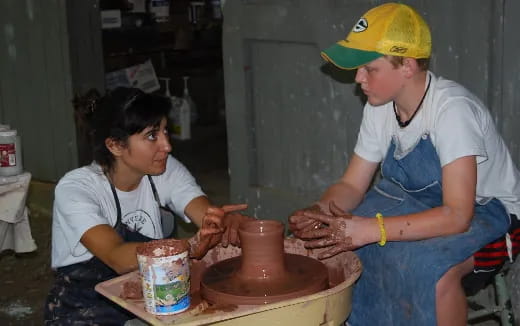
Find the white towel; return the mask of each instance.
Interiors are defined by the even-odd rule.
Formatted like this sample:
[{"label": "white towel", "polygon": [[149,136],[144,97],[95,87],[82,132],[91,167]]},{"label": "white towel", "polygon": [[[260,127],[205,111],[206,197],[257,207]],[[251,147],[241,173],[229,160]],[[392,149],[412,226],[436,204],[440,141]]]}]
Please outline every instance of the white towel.
[{"label": "white towel", "polygon": [[16,176],[4,177],[0,177],[0,252],[4,250],[11,249],[18,253],[31,252],[37,248],[31,233],[28,216],[28,211],[25,204],[30,182],[31,176],[30,172],[25,172]]}]

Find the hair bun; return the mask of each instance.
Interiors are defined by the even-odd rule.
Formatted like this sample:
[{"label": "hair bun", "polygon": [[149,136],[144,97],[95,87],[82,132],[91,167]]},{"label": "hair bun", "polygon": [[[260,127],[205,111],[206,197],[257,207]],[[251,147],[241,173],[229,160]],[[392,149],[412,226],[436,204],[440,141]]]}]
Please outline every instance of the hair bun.
[{"label": "hair bun", "polygon": [[101,97],[100,93],[95,89],[90,89],[84,95],[80,96],[81,95],[76,95],[73,100],[73,104],[76,111],[82,115],[87,116],[93,113],[96,109],[98,101]]}]

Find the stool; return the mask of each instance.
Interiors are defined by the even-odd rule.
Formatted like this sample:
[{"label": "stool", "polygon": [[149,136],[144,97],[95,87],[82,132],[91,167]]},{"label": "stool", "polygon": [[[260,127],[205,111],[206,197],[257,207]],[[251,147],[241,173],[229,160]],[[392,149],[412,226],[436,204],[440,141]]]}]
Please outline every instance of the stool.
[{"label": "stool", "polygon": [[514,319],[509,291],[506,282],[506,275],[509,270],[509,263],[506,263],[502,268],[500,272],[495,275],[493,281],[492,285],[494,289],[494,298],[495,304],[491,306],[481,308],[477,310],[470,311],[468,314],[468,322],[484,317],[494,315],[500,318],[501,326],[512,326]]}]

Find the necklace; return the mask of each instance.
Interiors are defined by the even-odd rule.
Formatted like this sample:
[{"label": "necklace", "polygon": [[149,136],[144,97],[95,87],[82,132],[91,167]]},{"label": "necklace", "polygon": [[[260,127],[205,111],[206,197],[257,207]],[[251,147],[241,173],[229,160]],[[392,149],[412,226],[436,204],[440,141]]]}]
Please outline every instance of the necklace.
[{"label": "necklace", "polygon": [[393,107],[395,115],[398,125],[402,128],[403,128],[409,125],[422,105],[423,102],[428,92],[430,85],[431,81],[431,77],[430,75],[427,87],[418,105],[409,119],[403,122],[402,122],[398,113],[397,112],[395,101],[393,101]]}]

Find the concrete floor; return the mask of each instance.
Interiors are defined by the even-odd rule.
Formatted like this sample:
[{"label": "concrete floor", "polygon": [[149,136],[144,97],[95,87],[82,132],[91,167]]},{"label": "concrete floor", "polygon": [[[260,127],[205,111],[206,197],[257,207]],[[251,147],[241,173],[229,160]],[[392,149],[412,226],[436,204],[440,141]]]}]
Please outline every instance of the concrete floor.
[{"label": "concrete floor", "polygon": [[31,253],[17,254],[8,250],[0,252],[0,325],[41,325],[43,316],[43,303],[53,278],[50,268],[51,212],[54,184],[32,181],[29,190],[27,205],[29,209],[29,217],[32,235],[37,245],[37,250]]}]

